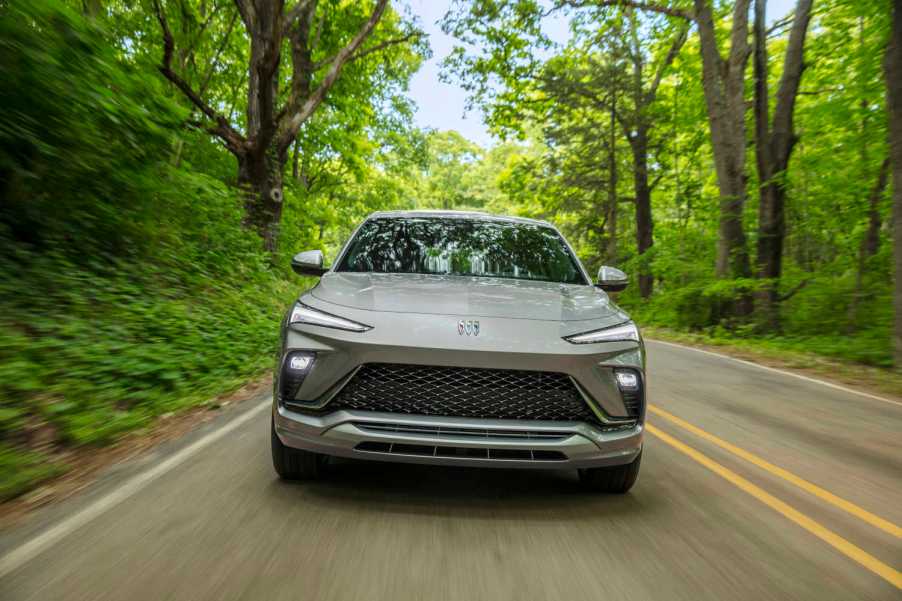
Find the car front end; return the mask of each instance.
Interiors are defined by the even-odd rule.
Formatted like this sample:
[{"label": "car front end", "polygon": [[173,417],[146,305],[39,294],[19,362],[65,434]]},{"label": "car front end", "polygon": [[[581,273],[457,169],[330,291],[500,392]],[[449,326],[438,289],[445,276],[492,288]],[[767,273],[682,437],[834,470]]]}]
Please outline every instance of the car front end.
[{"label": "car front end", "polygon": [[318,286],[303,294],[285,317],[275,387],[273,414],[273,443],[321,458],[328,456],[428,464],[593,470],[637,463],[642,449],[646,392],[644,347],[637,328],[599,289],[575,279],[575,283],[440,273],[389,273],[341,270],[341,254],[336,269],[324,272]]}]

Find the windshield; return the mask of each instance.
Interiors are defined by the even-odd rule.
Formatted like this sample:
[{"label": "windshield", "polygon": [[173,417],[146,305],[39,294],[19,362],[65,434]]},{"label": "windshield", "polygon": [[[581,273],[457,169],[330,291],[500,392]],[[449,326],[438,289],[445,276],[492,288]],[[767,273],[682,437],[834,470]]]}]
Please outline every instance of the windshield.
[{"label": "windshield", "polygon": [[433,217],[411,217],[407,218],[379,218],[368,221],[358,231],[336,271],[390,273],[407,273],[495,277],[577,284],[587,284],[578,266],[560,235],[552,228],[535,224],[477,219],[464,219]]}]

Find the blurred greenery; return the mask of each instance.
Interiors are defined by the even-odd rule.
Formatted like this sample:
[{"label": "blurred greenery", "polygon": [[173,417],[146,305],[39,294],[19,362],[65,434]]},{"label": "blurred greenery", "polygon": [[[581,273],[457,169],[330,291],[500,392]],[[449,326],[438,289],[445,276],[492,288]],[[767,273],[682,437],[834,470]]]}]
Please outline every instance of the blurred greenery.
[{"label": "blurred greenery", "polygon": [[[0,0],[0,423],[0,501],[23,493],[66,469],[64,450],[108,443],[166,413],[205,402],[270,368],[282,314],[304,284],[287,267],[294,252],[319,247],[332,256],[363,216],[374,210],[406,208],[472,209],[548,219],[563,230],[591,271],[605,263],[654,276],[654,293],[643,300],[634,285],[616,298],[642,324],[701,334],[711,341],[736,341],[775,353],[796,350],[887,369],[891,364],[892,274],[888,190],[880,189],[870,202],[887,149],[883,83],[879,69],[889,21],[876,5],[838,0],[819,1],[805,54],[808,62],[794,120],[799,138],[787,175],[787,220],[779,328],[733,310],[737,300],[754,295],[769,283],[756,278],[716,279],[714,269],[719,204],[701,84],[697,37],[693,33],[664,75],[652,106],[648,161],[655,246],[638,254],[631,147],[604,107],[573,101],[574,88],[606,93],[629,80],[611,24],[616,13],[570,11],[571,40],[559,46],[544,37],[538,3],[498,0],[473,23],[464,11],[449,14],[445,27],[466,42],[446,63],[448,77],[458,76],[504,141],[486,150],[457,133],[415,129],[406,88],[425,53],[421,40],[351,64],[320,109],[301,129],[284,166],[284,204],[278,253],[264,253],[257,233],[244,227],[244,199],[236,189],[236,160],[197,121],[199,111],[157,72],[163,41],[149,2],[58,0]],[[180,48],[193,38],[192,52],[179,55],[180,70],[239,129],[244,128],[247,39],[232,30],[235,6],[225,0],[205,2],[166,3]],[[322,2],[326,14],[340,14],[324,34],[332,46],[348,38],[369,5]],[[642,22],[642,51],[652,61],[666,52],[674,25],[651,18]],[[749,198],[744,214],[750,248],[755,240],[757,179],[750,159]],[[861,253],[872,215],[879,219],[875,252]],[[775,82],[786,31],[772,36]],[[407,28],[405,16],[391,12],[388,32]]]},{"label": "blurred greenery", "polygon": [[[300,205],[310,195],[299,185],[287,191],[283,256],[272,257],[261,251],[259,237],[242,227],[242,201],[230,183],[234,162],[205,133],[183,126],[190,113],[153,69],[144,69],[111,41],[110,23],[100,23],[55,0],[5,2],[0,7],[0,105],[4,108],[0,129],[0,481],[0,500],[19,494],[65,467],[54,463],[55,452],[71,445],[106,444],[122,433],[148,424],[155,416],[197,403],[237,386],[270,367],[278,338],[278,322],[302,283],[287,268],[292,249],[330,244],[340,236],[330,225],[349,222],[379,203],[397,205],[397,190],[374,173],[363,191],[361,167],[345,186],[324,186],[316,198]],[[366,140],[366,121],[347,134]],[[352,161],[365,160],[364,151],[354,146]]]}]

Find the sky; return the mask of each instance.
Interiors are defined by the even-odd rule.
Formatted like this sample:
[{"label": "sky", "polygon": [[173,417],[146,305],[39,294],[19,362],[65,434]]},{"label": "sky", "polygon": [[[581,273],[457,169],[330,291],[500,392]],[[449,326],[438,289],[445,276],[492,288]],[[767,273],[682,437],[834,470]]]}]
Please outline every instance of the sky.
[{"label": "sky", "polygon": [[[443,130],[456,130],[469,139],[485,147],[491,146],[495,141],[483,123],[481,113],[477,110],[466,112],[467,94],[458,84],[440,82],[441,61],[450,54],[456,40],[442,32],[439,23],[451,4],[451,0],[406,0],[406,4],[419,19],[421,27],[428,35],[433,55],[412,78],[409,94],[419,107],[414,120],[419,127]],[[784,16],[793,8],[794,0],[769,0],[767,10],[769,23]],[[565,20],[547,20],[545,31],[554,41],[563,42],[567,37],[567,24]]]}]

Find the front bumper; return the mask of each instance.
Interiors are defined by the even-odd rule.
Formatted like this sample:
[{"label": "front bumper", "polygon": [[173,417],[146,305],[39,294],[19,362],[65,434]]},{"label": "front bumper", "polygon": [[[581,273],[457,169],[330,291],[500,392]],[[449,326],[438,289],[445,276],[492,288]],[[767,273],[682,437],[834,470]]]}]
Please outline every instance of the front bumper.
[{"label": "front bumper", "polygon": [[[307,294],[300,300],[315,308],[374,327],[362,334],[310,325],[283,326],[283,337],[274,395],[273,416],[277,436],[286,446],[334,456],[415,463],[506,467],[587,468],[629,464],[641,451],[645,412],[643,403],[637,416],[629,414],[614,377],[614,370],[628,367],[642,374],[643,395],[647,395],[644,373],[645,359],[643,343],[630,341],[574,345],[562,337],[599,328],[598,321],[537,321],[497,317],[482,317],[479,336],[466,336],[458,332],[457,323],[468,316],[366,311],[326,304]],[[566,421],[457,417],[336,408],[330,411],[329,403],[360,366],[372,363],[550,372],[567,375],[598,418],[590,421]],[[283,360],[291,350],[315,353],[315,359],[298,390],[280,404],[278,378]]]},{"label": "front bumper", "polygon": [[558,469],[615,466],[632,462],[641,450],[644,428],[641,422],[624,429],[605,431],[591,424],[578,422],[502,420],[417,416],[360,411],[337,411],[323,415],[309,415],[292,411],[274,401],[273,416],[277,436],[286,446],[337,457],[424,464]]}]

